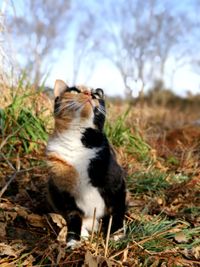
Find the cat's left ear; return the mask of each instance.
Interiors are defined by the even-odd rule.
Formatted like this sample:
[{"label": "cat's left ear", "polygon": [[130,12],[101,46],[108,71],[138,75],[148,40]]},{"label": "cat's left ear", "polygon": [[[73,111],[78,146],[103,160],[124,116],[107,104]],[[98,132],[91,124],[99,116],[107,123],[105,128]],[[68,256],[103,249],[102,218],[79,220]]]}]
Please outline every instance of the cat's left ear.
[{"label": "cat's left ear", "polygon": [[55,82],[54,89],[54,97],[56,98],[60,96],[68,87],[66,83],[64,81],[60,80],[56,80]]}]

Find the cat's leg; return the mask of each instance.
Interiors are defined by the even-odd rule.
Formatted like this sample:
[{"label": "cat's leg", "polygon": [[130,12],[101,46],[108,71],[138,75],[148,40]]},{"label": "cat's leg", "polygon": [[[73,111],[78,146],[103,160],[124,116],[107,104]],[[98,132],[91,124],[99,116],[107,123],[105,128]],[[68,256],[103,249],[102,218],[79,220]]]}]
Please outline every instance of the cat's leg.
[{"label": "cat's leg", "polygon": [[123,228],[123,224],[124,220],[125,209],[118,210],[118,211],[114,209],[113,211],[112,218],[112,222],[111,233],[113,233],[122,228]]},{"label": "cat's leg", "polygon": [[78,210],[76,211],[68,211],[67,215],[66,213],[66,218],[68,230],[67,237],[67,247],[74,248],[78,246],[79,246],[80,242],[81,229],[82,223],[82,215]]},{"label": "cat's leg", "polygon": [[125,199],[126,198],[122,196],[121,199],[121,204],[119,205],[115,205],[113,208],[113,212],[112,214],[113,218],[112,222],[111,233],[116,233],[114,237],[115,240],[117,240],[125,235],[124,219],[126,208]]},{"label": "cat's leg", "polygon": [[108,233],[107,232],[110,218],[112,215],[112,217],[111,234],[123,228],[124,224],[123,225],[124,219],[124,215],[125,211],[123,209],[121,210],[122,211],[113,209],[112,213],[110,214],[105,215],[102,220],[102,226],[104,234]]},{"label": "cat's leg", "polygon": [[67,246],[70,247],[75,247],[79,240],[80,240],[80,236],[82,223],[82,213],[75,203],[75,200],[73,196],[71,196],[69,192],[65,191],[60,191],[53,181],[54,180],[50,180],[48,185],[50,201],[52,207],[55,213],[56,212],[57,212],[63,216],[67,223],[68,232],[67,237]]},{"label": "cat's leg", "polygon": [[115,231],[122,230],[123,232],[124,224],[124,219],[126,208],[126,203],[125,198],[126,200],[126,194],[124,184],[123,184],[121,188],[116,192],[112,192],[109,196],[109,200],[108,207],[107,207],[109,211],[106,216],[103,217],[102,225],[104,234],[108,233],[107,232],[110,216],[112,216],[111,234],[117,232]]},{"label": "cat's leg", "polygon": [[111,231],[111,233],[114,233],[113,238],[116,241],[124,237],[125,235],[126,230],[125,229],[124,219],[126,208],[126,193],[122,190],[119,198],[119,194],[118,196],[113,207],[112,215],[113,217]]},{"label": "cat's leg", "polygon": [[111,233],[113,233],[117,231],[122,228],[123,228],[123,221],[124,215],[123,213],[119,214],[121,213],[114,213],[104,216],[102,222],[104,235],[105,234],[107,233],[110,218],[112,215],[112,222],[111,229]]},{"label": "cat's leg", "polygon": [[113,217],[111,231],[111,233],[114,233],[113,238],[116,241],[124,237],[125,236],[125,232],[124,217],[124,213],[126,212],[122,211],[121,212],[115,213],[112,215]]},{"label": "cat's leg", "polygon": [[97,232],[99,223],[98,222],[96,218],[95,221],[93,217],[85,217],[84,219],[83,217],[81,232],[81,237],[84,239],[88,239],[89,236],[92,231]]},{"label": "cat's leg", "polygon": [[120,211],[104,216],[102,222],[102,228],[104,236],[105,237],[106,237],[108,229],[109,222],[112,215],[112,223],[110,232],[112,235],[112,239],[116,241],[117,241],[125,236],[124,216],[124,212],[123,211],[119,212]]}]

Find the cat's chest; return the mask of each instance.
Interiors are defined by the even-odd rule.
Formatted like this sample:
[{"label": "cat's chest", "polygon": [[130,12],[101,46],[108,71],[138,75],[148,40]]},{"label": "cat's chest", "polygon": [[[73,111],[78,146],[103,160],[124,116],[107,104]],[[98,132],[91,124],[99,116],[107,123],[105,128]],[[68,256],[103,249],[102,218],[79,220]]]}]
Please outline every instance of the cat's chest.
[{"label": "cat's chest", "polygon": [[78,179],[76,187],[76,192],[74,196],[77,205],[84,213],[86,217],[92,217],[96,207],[96,215],[98,219],[103,216],[105,212],[105,203],[100,194],[97,188],[92,185],[90,179],[88,172],[89,167],[91,160],[97,157],[97,153],[102,149],[100,147],[96,148],[88,148],[84,146],[81,140],[82,134],[79,132],[72,131],[74,132],[69,131],[65,134],[60,136],[49,142],[47,147],[47,151],[54,152],[59,155],[62,159],[75,168],[78,174]]},{"label": "cat's chest", "polygon": [[68,131],[51,140],[50,140],[47,147],[47,151],[53,152],[57,153],[60,157],[75,168],[79,174],[83,176],[87,176],[87,172],[91,159],[96,157],[98,152],[101,148],[88,148],[84,146],[81,140],[82,134],[80,131]]}]

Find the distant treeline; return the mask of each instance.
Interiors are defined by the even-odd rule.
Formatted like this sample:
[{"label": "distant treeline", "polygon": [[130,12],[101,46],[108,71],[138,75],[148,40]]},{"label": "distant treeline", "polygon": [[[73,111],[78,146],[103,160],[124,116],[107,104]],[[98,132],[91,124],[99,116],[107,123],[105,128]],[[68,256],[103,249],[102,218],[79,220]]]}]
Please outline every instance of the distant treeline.
[{"label": "distant treeline", "polygon": [[165,88],[163,82],[159,81],[155,83],[154,87],[153,87],[145,93],[144,94],[140,94],[137,98],[131,98],[133,99],[127,98],[122,98],[118,96],[114,97],[109,97],[109,101],[116,103],[121,103],[125,101],[130,102],[135,105],[146,104],[150,106],[162,106],[171,108],[175,108],[183,110],[189,109],[191,108],[196,110],[200,110],[200,94],[197,94],[193,95],[192,92],[188,91],[186,96],[180,96],[175,93],[171,90],[167,88]]}]

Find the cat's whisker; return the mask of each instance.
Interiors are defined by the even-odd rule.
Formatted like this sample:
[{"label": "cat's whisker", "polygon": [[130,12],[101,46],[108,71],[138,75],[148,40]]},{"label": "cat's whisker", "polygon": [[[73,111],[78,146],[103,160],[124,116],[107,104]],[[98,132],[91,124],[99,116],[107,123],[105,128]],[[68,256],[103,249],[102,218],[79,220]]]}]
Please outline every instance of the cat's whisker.
[{"label": "cat's whisker", "polygon": [[81,104],[78,105],[76,102],[71,102],[71,103],[64,105],[61,109],[57,109],[59,110],[55,112],[55,116],[56,115],[62,111],[66,109],[67,110],[72,110],[73,109],[77,110],[83,105]]},{"label": "cat's whisker", "polygon": [[99,108],[103,110],[104,111],[105,111],[105,107],[102,105],[100,105]]},{"label": "cat's whisker", "polygon": [[66,107],[71,105],[78,104],[74,101],[68,101],[66,102],[62,102],[62,106],[63,104],[65,108]]},{"label": "cat's whisker", "polygon": [[105,112],[105,108],[103,106],[99,106],[100,109]]},{"label": "cat's whisker", "polygon": [[66,108],[66,106],[64,106],[64,107],[56,109],[54,113],[56,114],[54,115],[58,115],[60,112]]},{"label": "cat's whisker", "polygon": [[74,102],[75,103],[70,104],[72,105],[67,105],[63,108],[69,109],[67,110],[71,110],[74,109],[72,108],[77,109],[79,105],[78,104]]},{"label": "cat's whisker", "polygon": [[58,107],[55,111],[54,114],[57,115],[68,106],[70,106],[75,103],[73,102],[68,105],[63,106],[62,108]]},{"label": "cat's whisker", "polygon": [[104,108],[100,106],[100,107],[97,108],[102,111],[104,113],[105,113],[105,109]]},{"label": "cat's whisker", "polygon": [[98,107],[97,106],[97,110],[104,116],[106,116],[106,115],[105,111]]}]

